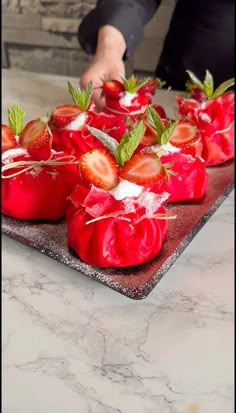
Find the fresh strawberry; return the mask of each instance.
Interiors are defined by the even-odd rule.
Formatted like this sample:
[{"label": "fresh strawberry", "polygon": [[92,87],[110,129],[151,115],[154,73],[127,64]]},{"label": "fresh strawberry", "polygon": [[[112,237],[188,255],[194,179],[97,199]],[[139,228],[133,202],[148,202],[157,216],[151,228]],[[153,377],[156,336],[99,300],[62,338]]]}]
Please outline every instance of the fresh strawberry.
[{"label": "fresh strawberry", "polygon": [[158,113],[161,118],[164,119],[166,118],[166,114],[164,108],[162,106],[154,104],[150,105],[152,106],[154,110]]},{"label": "fresh strawberry", "polygon": [[120,177],[124,179],[132,182],[138,185],[150,185],[155,183],[162,179],[167,175],[167,171],[165,167],[161,162],[156,153],[141,153],[141,152],[132,156],[125,164],[120,171]]},{"label": "fresh strawberry", "polygon": [[141,94],[149,94],[154,95],[157,87],[157,81],[154,79],[150,79],[150,80],[138,89],[138,93]]},{"label": "fresh strawberry", "polygon": [[193,144],[197,142],[199,138],[197,127],[193,122],[189,121],[182,120],[178,120],[177,124],[174,130],[169,139],[169,141],[173,146],[180,147],[185,147]]},{"label": "fresh strawberry", "polygon": [[2,152],[13,148],[17,146],[17,142],[16,141],[15,136],[12,130],[8,125],[4,124],[2,124]]},{"label": "fresh strawberry", "polygon": [[97,187],[105,190],[109,190],[117,186],[119,180],[118,171],[118,165],[113,155],[105,148],[103,149],[96,149],[88,152],[81,156],[79,163],[79,168],[83,179],[90,184],[92,184]]},{"label": "fresh strawberry", "polygon": [[80,107],[74,104],[68,104],[64,105],[61,105],[54,108],[51,114],[51,121],[55,127],[62,128],[64,127],[72,121],[79,115],[83,112],[82,111]]},{"label": "fresh strawberry", "polygon": [[21,147],[25,148],[34,159],[39,160],[45,160],[50,157],[51,149],[51,138],[47,122],[44,122],[42,119],[38,118],[27,123],[22,132],[19,139],[19,143]]},{"label": "fresh strawberry", "polygon": [[144,120],[144,124],[146,128],[144,135],[141,140],[140,144],[144,146],[149,146],[157,144],[157,132],[149,125],[145,119],[142,120]]},{"label": "fresh strawberry", "polygon": [[120,81],[116,80],[105,80],[103,83],[102,88],[105,95],[117,100],[120,98],[121,92],[122,94],[125,90],[124,86]]}]

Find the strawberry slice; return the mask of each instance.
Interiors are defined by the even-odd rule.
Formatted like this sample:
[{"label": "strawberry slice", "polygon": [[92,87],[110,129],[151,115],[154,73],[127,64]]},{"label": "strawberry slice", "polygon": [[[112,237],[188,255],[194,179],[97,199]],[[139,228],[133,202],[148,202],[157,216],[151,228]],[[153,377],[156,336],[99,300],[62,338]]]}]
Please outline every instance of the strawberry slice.
[{"label": "strawberry slice", "polygon": [[105,95],[117,100],[120,98],[120,94],[124,92],[125,90],[124,86],[120,81],[116,80],[107,80],[103,82],[102,88]]},{"label": "strawberry slice", "polygon": [[146,119],[144,119],[144,123],[146,128],[145,131],[144,135],[141,140],[140,143],[145,146],[149,146],[157,144],[157,132],[147,123]]},{"label": "strawberry slice", "polygon": [[116,160],[110,152],[105,148],[103,149],[96,149],[88,152],[81,156],[79,163],[79,167],[82,177],[87,183],[92,184],[97,187],[105,190],[109,190],[113,188],[117,185],[119,181],[118,170],[119,167]]},{"label": "strawberry slice", "polygon": [[72,104],[67,104],[65,105],[61,105],[54,108],[51,114],[51,121],[55,127],[62,128],[64,127],[72,121],[79,115],[83,112],[82,111],[80,107],[76,105]]},{"label": "strawberry slice", "polygon": [[181,120],[179,120],[177,125],[173,133],[170,137],[169,142],[174,146],[183,148],[196,143],[199,138],[197,126],[193,123],[189,121]]},{"label": "strawberry slice", "polygon": [[17,146],[17,142],[15,138],[15,136],[12,130],[8,125],[4,124],[2,124],[2,152],[16,147]]},{"label": "strawberry slice", "polygon": [[51,149],[51,138],[47,122],[40,119],[36,119],[27,123],[22,132],[19,139],[19,143],[21,147],[25,148],[32,157],[37,160],[45,160],[50,157]]},{"label": "strawberry slice", "polygon": [[138,93],[141,94],[149,94],[154,95],[157,87],[157,81],[155,80],[150,80],[138,89]]},{"label": "strawberry slice", "polygon": [[153,104],[151,105],[153,109],[157,112],[162,119],[166,119],[166,113],[163,107],[159,105]]},{"label": "strawberry slice", "polygon": [[141,152],[132,156],[125,164],[120,171],[120,177],[124,179],[132,182],[138,185],[149,185],[153,184],[166,177],[167,172],[165,166],[161,162],[156,153],[141,153]]}]

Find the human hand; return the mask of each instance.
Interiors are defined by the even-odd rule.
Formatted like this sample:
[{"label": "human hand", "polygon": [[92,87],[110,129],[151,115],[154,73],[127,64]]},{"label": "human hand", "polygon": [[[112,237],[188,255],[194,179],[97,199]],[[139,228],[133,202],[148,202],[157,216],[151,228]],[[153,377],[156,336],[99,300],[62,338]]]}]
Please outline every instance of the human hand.
[{"label": "human hand", "polygon": [[101,88],[104,78],[107,77],[113,79],[121,80],[121,75],[125,76],[125,67],[122,58],[126,48],[123,36],[119,31],[111,26],[104,26],[99,31],[97,49],[95,54],[87,70],[82,75],[80,79],[80,87],[85,87],[91,80],[93,83],[94,91],[92,95],[98,111],[102,110],[105,103],[103,98],[101,98]]}]

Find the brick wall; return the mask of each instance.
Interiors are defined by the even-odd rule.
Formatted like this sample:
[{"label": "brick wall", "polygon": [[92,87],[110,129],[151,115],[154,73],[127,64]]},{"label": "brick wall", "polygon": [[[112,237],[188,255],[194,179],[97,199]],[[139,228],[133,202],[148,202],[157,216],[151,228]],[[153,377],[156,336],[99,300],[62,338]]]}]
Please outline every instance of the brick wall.
[{"label": "brick wall", "polygon": [[[77,40],[77,32],[80,21],[94,6],[96,0],[2,0],[2,67],[12,67],[37,72],[78,76],[85,70],[91,58],[82,51]],[[127,64],[127,71],[132,72],[153,72],[155,68],[174,7],[175,0],[163,0],[153,20],[146,26],[144,38],[132,59]]]}]

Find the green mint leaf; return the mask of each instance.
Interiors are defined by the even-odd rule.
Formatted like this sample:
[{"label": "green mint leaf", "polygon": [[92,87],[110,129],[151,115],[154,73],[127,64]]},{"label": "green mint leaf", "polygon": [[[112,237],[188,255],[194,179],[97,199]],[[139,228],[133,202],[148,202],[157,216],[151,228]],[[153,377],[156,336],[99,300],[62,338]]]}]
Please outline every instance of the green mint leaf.
[{"label": "green mint leaf", "polygon": [[21,133],[23,129],[23,120],[25,115],[25,111],[21,110],[18,106],[17,104],[13,104],[11,108],[8,109],[8,123],[15,135],[19,136]]},{"label": "green mint leaf", "polygon": [[97,128],[91,127],[87,125],[86,127],[90,133],[106,146],[112,154],[116,159],[118,162],[118,147],[119,145],[117,141],[112,137],[106,133]]},{"label": "green mint leaf", "polygon": [[159,79],[161,78],[156,78],[157,87],[160,89],[164,86],[165,86],[167,82],[163,80]]},{"label": "green mint leaf", "polygon": [[212,96],[214,89],[214,82],[213,77],[209,71],[207,69],[206,72],[205,78],[203,84],[205,96],[206,94],[207,98],[210,98]]},{"label": "green mint leaf", "polygon": [[166,125],[164,130],[161,136],[160,137],[159,141],[160,145],[163,145],[168,143],[170,137],[174,131],[176,127],[178,122],[176,121],[172,122],[170,122]]},{"label": "green mint leaf", "polygon": [[212,95],[211,98],[212,99],[216,98],[220,96],[229,88],[235,84],[235,79],[234,77],[227,80],[218,86]]},{"label": "green mint leaf", "polygon": [[198,87],[198,88],[204,92],[204,86],[202,82],[194,75],[194,73],[188,70],[185,72],[187,72],[189,76],[192,83]]},{"label": "green mint leaf", "polygon": [[141,121],[135,129],[129,134],[126,132],[122,138],[118,146],[118,162],[120,166],[124,165],[126,161],[128,161],[138,146],[143,136],[145,131],[145,127],[143,122]]},{"label": "green mint leaf", "polygon": [[121,76],[125,90],[126,91],[130,93],[135,93],[137,89],[137,83],[135,78],[133,74],[129,79],[124,78],[126,77]]},{"label": "green mint leaf", "polygon": [[150,106],[148,106],[146,110],[147,120],[151,127],[157,132],[157,136],[161,136],[161,135],[163,132],[165,127],[164,126],[158,113]]},{"label": "green mint leaf", "polygon": [[74,87],[71,82],[68,81],[67,83],[69,92],[73,99],[74,103],[84,111],[86,111],[91,101],[91,99],[93,91],[93,83],[91,82],[88,83],[86,87],[82,89]]}]

